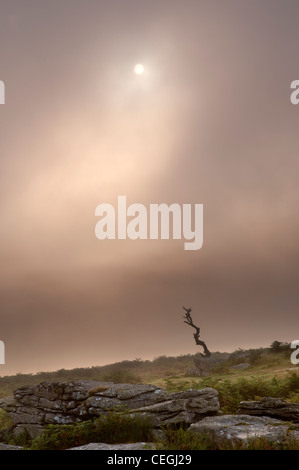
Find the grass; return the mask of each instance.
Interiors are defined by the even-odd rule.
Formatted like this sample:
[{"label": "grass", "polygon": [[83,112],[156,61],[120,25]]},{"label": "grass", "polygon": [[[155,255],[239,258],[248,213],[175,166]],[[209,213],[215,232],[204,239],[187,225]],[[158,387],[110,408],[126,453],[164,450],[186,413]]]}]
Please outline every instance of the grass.
[{"label": "grass", "polygon": [[30,450],[62,450],[87,444],[91,442],[95,443],[99,442],[112,444],[134,442],[153,442],[152,432],[153,428],[151,420],[148,416],[140,415],[131,415],[127,412],[119,412],[113,411],[102,416],[96,419],[70,425],[48,425],[42,435],[32,440],[29,438],[28,434],[24,433],[14,437],[8,435],[6,440],[9,444],[22,446]]},{"label": "grass", "polygon": [[290,401],[299,402],[299,374],[289,372],[287,375],[280,378],[274,376],[270,379],[263,379],[260,377],[239,377],[234,380],[214,376],[202,379],[194,379],[190,384],[190,381],[178,381],[174,379],[168,379],[166,382],[166,389],[170,392],[176,392],[190,388],[199,389],[207,387],[211,387],[217,390],[219,394],[220,407],[223,413],[228,413],[233,414],[237,413],[240,401],[256,400],[262,397],[278,397],[290,400]]},{"label": "grass", "polygon": [[[95,443],[100,442],[115,444],[133,442],[153,442],[152,425],[148,418],[142,415],[132,416],[126,413],[118,413],[112,412],[97,419],[71,425],[48,425],[43,434],[31,441],[25,433],[7,441],[11,444],[23,446],[26,450],[63,450],[87,444],[91,442]],[[265,438],[251,438],[244,442],[228,439],[215,440],[212,436],[190,432],[182,428],[176,429],[168,427],[164,429],[164,437],[158,442],[156,442],[156,450],[160,451],[167,450],[181,450],[185,451],[194,450],[299,450],[299,440],[289,437],[282,442],[272,442]]]},{"label": "grass", "polygon": [[0,409],[0,431],[4,430],[11,426],[13,423],[4,410]]},{"label": "grass", "polygon": [[[248,359],[240,362],[250,362],[251,367],[244,370],[232,370],[231,366],[235,363],[236,358],[227,360],[215,367],[211,376],[207,377],[190,376],[185,372],[193,368],[195,355],[172,357],[161,356],[151,361],[125,361],[101,367],[95,367],[34,374],[18,374],[14,376],[0,377],[0,397],[11,395],[14,390],[24,385],[35,384],[46,381],[91,380],[119,383],[148,383],[164,388],[171,392],[212,387],[218,390],[221,410],[225,413],[236,414],[241,401],[255,400],[265,396],[280,397],[290,401],[299,403],[299,367],[290,363],[290,351],[272,352],[265,348],[261,350],[249,350]],[[151,423],[140,415],[131,417],[129,413],[114,412],[93,420],[71,425],[52,425],[47,427],[43,435],[32,441],[25,434],[9,440],[12,443],[34,449],[62,449],[86,444],[90,442],[102,442],[113,443],[142,441],[147,442],[152,441]],[[279,445],[260,439],[255,439],[245,444],[226,442],[217,445],[209,436],[192,435],[182,429],[172,430],[165,432],[165,439],[158,444],[163,449],[175,450],[238,449],[299,449],[298,442],[290,440]],[[10,426],[11,422],[4,411],[0,409],[0,431]],[[104,391],[101,386],[92,391]]]},{"label": "grass", "polygon": [[[299,375],[299,367],[291,364],[290,359],[290,355],[283,354],[271,354],[264,352],[256,363],[252,364],[250,368],[242,370],[230,370],[230,363],[225,362],[214,368],[212,376],[216,378],[220,381],[229,379],[232,383],[239,380],[240,378],[251,379],[253,376],[262,380],[267,380],[275,377],[279,379],[287,376],[291,371]],[[205,378],[195,378],[195,376],[188,376],[184,373],[178,373],[167,377],[162,377],[158,376],[152,377],[151,383],[164,388],[168,386],[169,380],[176,382],[178,387],[183,386],[191,387],[195,380],[204,381]]]},{"label": "grass", "polygon": [[299,441],[292,438],[289,438],[280,443],[270,441],[264,438],[252,438],[245,442],[229,440],[230,439],[222,439],[218,442],[210,436],[191,433],[181,428],[178,430],[170,430],[172,429],[165,430],[165,438],[157,445],[157,450],[213,450],[299,450]]},{"label": "grass", "polygon": [[41,372],[34,374],[23,374],[19,373],[15,375],[0,377],[0,398],[12,395],[14,390],[22,386],[38,384],[45,381],[53,382],[60,381],[83,380],[112,381],[116,383],[152,383],[157,380],[184,373],[193,366],[195,355],[181,355],[183,356],[171,357],[161,356],[151,361],[138,359],[131,361],[124,361],[104,366],[95,366],[87,368],[77,368],[69,370],[62,369],[52,372]]},{"label": "grass", "polygon": [[[58,381],[83,380],[110,381],[117,383],[148,383],[165,388],[169,379],[174,380],[179,384],[192,384],[195,378],[186,376],[186,372],[194,367],[194,358],[197,356],[189,354],[175,357],[160,356],[151,361],[138,359],[131,361],[124,361],[104,366],[97,366],[86,368],[78,368],[70,370],[63,369],[52,372],[40,372],[36,374],[17,374],[13,376],[8,376],[0,377],[0,397],[12,395],[13,391],[22,386],[27,385],[32,385],[47,381],[53,382]],[[265,380],[274,376],[278,378],[286,376],[290,370],[299,373],[299,367],[291,364],[290,359],[291,350],[278,353],[269,352],[269,348],[257,350],[249,350],[249,360],[251,364],[251,368],[244,370],[231,370],[230,366],[237,361],[232,360],[224,362],[214,369],[213,376],[220,380],[229,378],[232,382],[241,377],[244,378],[253,376]],[[224,353],[213,353],[220,356]]]}]

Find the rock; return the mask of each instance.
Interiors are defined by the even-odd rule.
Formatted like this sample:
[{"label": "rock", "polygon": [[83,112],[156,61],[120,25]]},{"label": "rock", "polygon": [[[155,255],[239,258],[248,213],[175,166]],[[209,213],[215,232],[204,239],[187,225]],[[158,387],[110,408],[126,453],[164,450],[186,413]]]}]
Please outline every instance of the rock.
[{"label": "rock", "polygon": [[213,362],[207,358],[202,358],[198,357],[194,359],[195,369],[193,369],[193,371],[194,375],[199,376],[205,377],[210,375],[212,367],[213,367]]},{"label": "rock", "polygon": [[288,402],[281,398],[264,397],[259,401],[244,401],[240,403],[238,413],[240,413],[255,416],[267,416],[290,421],[297,423],[299,422],[299,404],[295,403]]},{"label": "rock", "polygon": [[276,419],[268,417],[255,417],[242,414],[244,415],[225,415],[214,417],[207,417],[197,423],[193,423],[188,430],[190,432],[209,435],[219,443],[226,440],[231,440],[240,443],[245,443],[252,438],[261,437],[273,442],[280,442],[286,439],[291,434],[288,424]]},{"label": "rock", "polygon": [[165,401],[168,399],[169,395],[165,390],[152,385],[119,384],[110,383],[105,390],[99,390],[96,388],[92,391],[92,395],[85,401],[84,405],[87,413],[94,416],[98,416],[107,411],[110,411],[116,408],[122,407],[126,407],[130,409],[138,409],[138,408]]},{"label": "rock", "polygon": [[91,443],[86,445],[75,447],[65,450],[111,450],[115,451],[120,450],[154,450],[155,448],[155,444],[151,443],[147,443],[139,442],[140,443],[118,444],[95,443]]},{"label": "rock", "polygon": [[217,355],[216,354],[209,357],[207,357],[197,356],[194,360],[194,362],[195,368],[192,369],[188,371],[188,375],[204,376],[208,376],[211,374],[213,367],[227,360],[228,355],[225,354]]},{"label": "rock", "polygon": [[216,415],[219,411],[219,405],[218,394],[213,388],[207,388],[200,390],[189,390],[184,392],[180,392],[169,395],[169,399],[158,403],[134,410],[135,414],[139,412],[150,414],[154,418],[154,422],[156,425],[167,424],[188,424],[196,422],[203,417],[209,415]]},{"label": "rock", "polygon": [[23,447],[17,446],[1,443],[0,444],[0,450],[7,450],[12,451],[19,450],[23,450]]},{"label": "rock", "polygon": [[47,424],[70,424],[85,421],[117,409],[125,409],[134,414],[139,413],[147,414],[153,417],[156,425],[172,423],[186,423],[190,424],[208,415],[216,415],[219,411],[218,392],[210,387],[200,390],[188,390],[184,392],[170,394],[164,389],[151,385],[125,384],[115,384],[111,382],[81,381],[72,382],[44,383],[22,387],[14,392],[14,398],[10,397],[0,400],[0,408],[4,409],[17,427],[17,432],[27,429],[30,435],[39,435],[43,426]]},{"label": "rock", "polygon": [[235,369],[238,370],[242,370],[246,369],[250,367],[250,364],[248,363],[239,363],[241,364],[237,364],[230,367],[230,369],[235,370]]}]

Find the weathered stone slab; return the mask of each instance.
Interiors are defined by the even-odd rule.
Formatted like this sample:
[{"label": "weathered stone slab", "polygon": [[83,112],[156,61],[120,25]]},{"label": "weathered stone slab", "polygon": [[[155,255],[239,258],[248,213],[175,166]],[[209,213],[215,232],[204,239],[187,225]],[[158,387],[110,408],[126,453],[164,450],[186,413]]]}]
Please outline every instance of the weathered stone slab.
[{"label": "weathered stone slab", "polygon": [[220,416],[203,418],[200,422],[191,424],[189,431],[205,435],[209,435],[214,439],[219,442],[226,440],[231,440],[237,442],[248,442],[249,439],[262,437],[272,442],[281,442],[290,436],[289,426],[285,423],[276,419],[268,417],[255,417],[247,415],[224,415]]},{"label": "weathered stone slab", "polygon": [[264,397],[258,401],[244,401],[240,403],[238,412],[244,414],[255,416],[267,416],[289,421],[299,422],[299,404],[295,403],[288,402],[281,398]]},{"label": "weathered stone slab", "polygon": [[115,451],[124,450],[154,450],[155,448],[155,444],[151,443],[139,443],[117,444],[94,443],[92,443],[85,445],[68,449],[66,450],[111,450]]}]

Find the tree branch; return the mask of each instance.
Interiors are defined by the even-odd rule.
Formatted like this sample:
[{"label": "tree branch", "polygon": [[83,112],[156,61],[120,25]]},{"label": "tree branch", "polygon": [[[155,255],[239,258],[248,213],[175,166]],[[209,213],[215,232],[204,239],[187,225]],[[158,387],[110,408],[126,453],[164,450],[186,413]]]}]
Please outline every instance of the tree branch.
[{"label": "tree branch", "polygon": [[183,309],[187,312],[184,316],[185,319],[184,322],[192,327],[197,331],[193,334],[195,341],[196,344],[202,346],[204,350],[204,354],[200,353],[202,357],[207,357],[211,356],[211,352],[208,349],[205,343],[199,339],[200,333],[200,328],[196,326],[193,322],[191,315],[192,308],[186,309],[184,306]]}]

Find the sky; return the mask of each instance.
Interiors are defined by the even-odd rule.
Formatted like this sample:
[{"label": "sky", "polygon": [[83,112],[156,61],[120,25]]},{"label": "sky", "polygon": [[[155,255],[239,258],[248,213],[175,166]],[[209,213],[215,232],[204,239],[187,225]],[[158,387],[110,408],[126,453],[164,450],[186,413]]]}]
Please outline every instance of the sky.
[{"label": "sky", "polygon": [[[298,78],[299,1],[293,0],[0,0],[0,79],[5,83],[5,104],[0,106],[0,336],[5,345],[5,364],[0,365],[0,375],[88,367],[138,358],[144,359],[202,352],[194,342],[192,329],[184,323],[182,306],[192,307],[192,321],[201,328],[201,338],[212,351],[232,351],[238,348],[267,347],[275,340],[290,342],[299,338],[298,315],[299,293],[298,141],[299,107],[290,102],[291,82]],[[183,240],[99,240],[95,235],[95,208],[104,202],[116,207],[119,195],[125,195],[128,204],[203,204],[204,238],[202,249],[185,251]],[[133,67],[139,63],[144,65],[144,75],[135,75]]]}]

